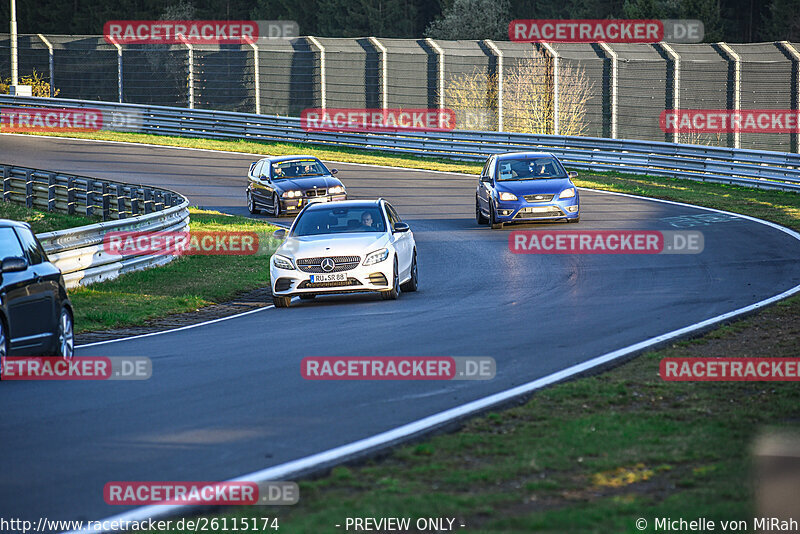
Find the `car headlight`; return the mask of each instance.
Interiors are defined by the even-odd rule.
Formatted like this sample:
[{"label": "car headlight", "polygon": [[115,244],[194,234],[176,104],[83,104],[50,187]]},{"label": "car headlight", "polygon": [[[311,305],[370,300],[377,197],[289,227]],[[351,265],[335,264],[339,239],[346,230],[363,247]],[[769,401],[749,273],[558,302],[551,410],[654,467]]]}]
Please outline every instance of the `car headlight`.
[{"label": "car headlight", "polygon": [[272,256],[274,267],[287,270],[294,270],[295,268],[293,263],[291,259],[287,257],[277,254]]},{"label": "car headlight", "polygon": [[499,199],[503,201],[514,201],[518,200],[517,196],[511,193],[507,192],[500,192],[499,195]]},{"label": "car headlight", "polygon": [[364,266],[372,265],[383,261],[387,259],[389,255],[389,250],[385,248],[373,252],[367,255],[363,263]]},{"label": "car headlight", "polygon": [[291,191],[287,191],[282,194],[282,197],[289,198],[293,198],[302,196],[302,192],[298,190],[293,190]]},{"label": "car headlight", "polygon": [[559,198],[560,199],[571,198],[575,196],[575,190],[574,188],[570,188],[565,190],[560,193]]},{"label": "car headlight", "polygon": [[333,187],[328,190],[329,194],[335,194],[344,193],[345,189],[342,185],[338,185]]}]

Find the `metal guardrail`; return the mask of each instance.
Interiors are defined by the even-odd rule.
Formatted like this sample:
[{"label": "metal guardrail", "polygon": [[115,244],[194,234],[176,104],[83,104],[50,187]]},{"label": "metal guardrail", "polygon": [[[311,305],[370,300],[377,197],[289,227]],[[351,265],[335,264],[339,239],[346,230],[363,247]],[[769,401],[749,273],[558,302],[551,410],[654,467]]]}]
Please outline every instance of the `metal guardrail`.
[{"label": "metal guardrail", "polygon": [[115,116],[134,115],[142,133],[218,139],[245,139],[257,141],[286,142],[377,150],[406,154],[467,160],[484,160],[488,154],[524,150],[542,150],[554,153],[570,168],[607,172],[615,172],[723,183],[768,189],[800,192],[800,154],[645,141],[476,131],[377,133],[307,132],[302,129],[299,118],[272,116],[242,113],[89,101],[0,95],[0,113],[5,106],[32,106],[57,109],[66,107],[93,108]]},{"label": "metal guardrail", "polygon": [[103,247],[103,239],[108,232],[131,231],[182,231],[189,228],[188,200],[176,193],[163,189],[133,185],[87,177],[2,164],[3,200],[45,210],[71,214],[102,215],[104,222],[59,231],[37,234],[51,261],[61,270],[68,289],[114,278],[124,273],[167,263],[174,257],[153,255],[121,256],[108,254]]}]

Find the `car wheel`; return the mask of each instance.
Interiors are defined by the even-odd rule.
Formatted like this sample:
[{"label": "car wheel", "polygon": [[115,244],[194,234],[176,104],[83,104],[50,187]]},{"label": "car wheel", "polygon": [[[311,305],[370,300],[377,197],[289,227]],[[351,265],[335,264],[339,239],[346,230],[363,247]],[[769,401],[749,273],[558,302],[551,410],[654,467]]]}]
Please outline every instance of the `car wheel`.
[{"label": "car wheel", "polygon": [[291,297],[287,296],[272,296],[273,303],[276,308],[288,308],[291,303]]},{"label": "car wheel", "polygon": [[66,307],[62,307],[59,319],[57,343],[58,342],[56,355],[68,359],[72,359],[74,352],[74,343],[73,322],[72,315]]},{"label": "car wheel", "polygon": [[406,282],[400,286],[403,292],[413,292],[417,291],[418,287],[418,272],[416,255],[416,251],[414,251],[411,268],[411,278]]},{"label": "car wheel", "polygon": [[482,213],[480,209],[480,205],[478,200],[476,196],[476,220],[477,224],[482,225],[487,224],[488,220]]},{"label": "car wheel", "polygon": [[272,202],[272,211],[271,215],[274,217],[280,217],[280,203],[278,195],[275,193],[273,193]]},{"label": "car wheel", "polygon": [[503,229],[503,223],[496,220],[496,214],[493,203],[490,202],[490,224],[492,229]]},{"label": "car wheel", "polygon": [[382,299],[387,300],[394,300],[398,298],[400,290],[399,283],[398,268],[397,264],[397,260],[395,257],[393,272],[392,289],[384,291],[381,291],[381,295]]},{"label": "car wheel", "polygon": [[314,294],[300,294],[300,299],[303,300],[312,300],[317,296]]},{"label": "car wheel", "polygon": [[568,223],[578,223],[580,220],[580,216],[577,217],[573,219],[567,219]]},{"label": "car wheel", "polygon": [[251,192],[249,190],[247,193],[247,198],[248,210],[250,214],[258,214],[262,211],[261,210],[257,208],[253,197]]}]

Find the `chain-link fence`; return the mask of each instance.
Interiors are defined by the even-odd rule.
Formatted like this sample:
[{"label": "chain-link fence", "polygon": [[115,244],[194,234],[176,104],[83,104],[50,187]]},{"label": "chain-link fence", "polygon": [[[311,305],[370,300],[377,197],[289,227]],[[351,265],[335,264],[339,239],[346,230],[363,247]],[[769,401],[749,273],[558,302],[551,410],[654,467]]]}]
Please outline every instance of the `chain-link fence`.
[{"label": "chain-link fence", "polygon": [[[800,110],[800,45],[786,42],[747,44],[527,44],[493,41],[446,41],[373,38],[344,39],[305,37],[287,40],[260,39],[252,44],[220,45],[110,45],[100,36],[64,36],[20,35],[19,40],[20,76],[38,72],[62,98],[111,101],[296,116],[308,108],[453,108],[459,129],[492,130],[679,142],[683,143],[799,152],[800,126],[785,133],[734,133],[664,132],[659,120],[663,110]],[[9,36],[0,34],[0,79],[7,80],[10,69]]]}]

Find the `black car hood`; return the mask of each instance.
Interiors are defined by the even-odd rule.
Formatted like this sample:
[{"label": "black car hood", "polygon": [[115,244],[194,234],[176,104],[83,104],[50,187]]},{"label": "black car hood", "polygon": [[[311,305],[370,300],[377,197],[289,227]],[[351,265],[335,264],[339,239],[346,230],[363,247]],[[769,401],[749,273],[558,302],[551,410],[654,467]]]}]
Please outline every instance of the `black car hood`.
[{"label": "black car hood", "polygon": [[292,189],[303,190],[313,189],[314,187],[321,188],[328,188],[342,184],[339,180],[329,175],[320,176],[298,177],[282,179],[274,181],[275,186],[284,190],[288,190]]}]

